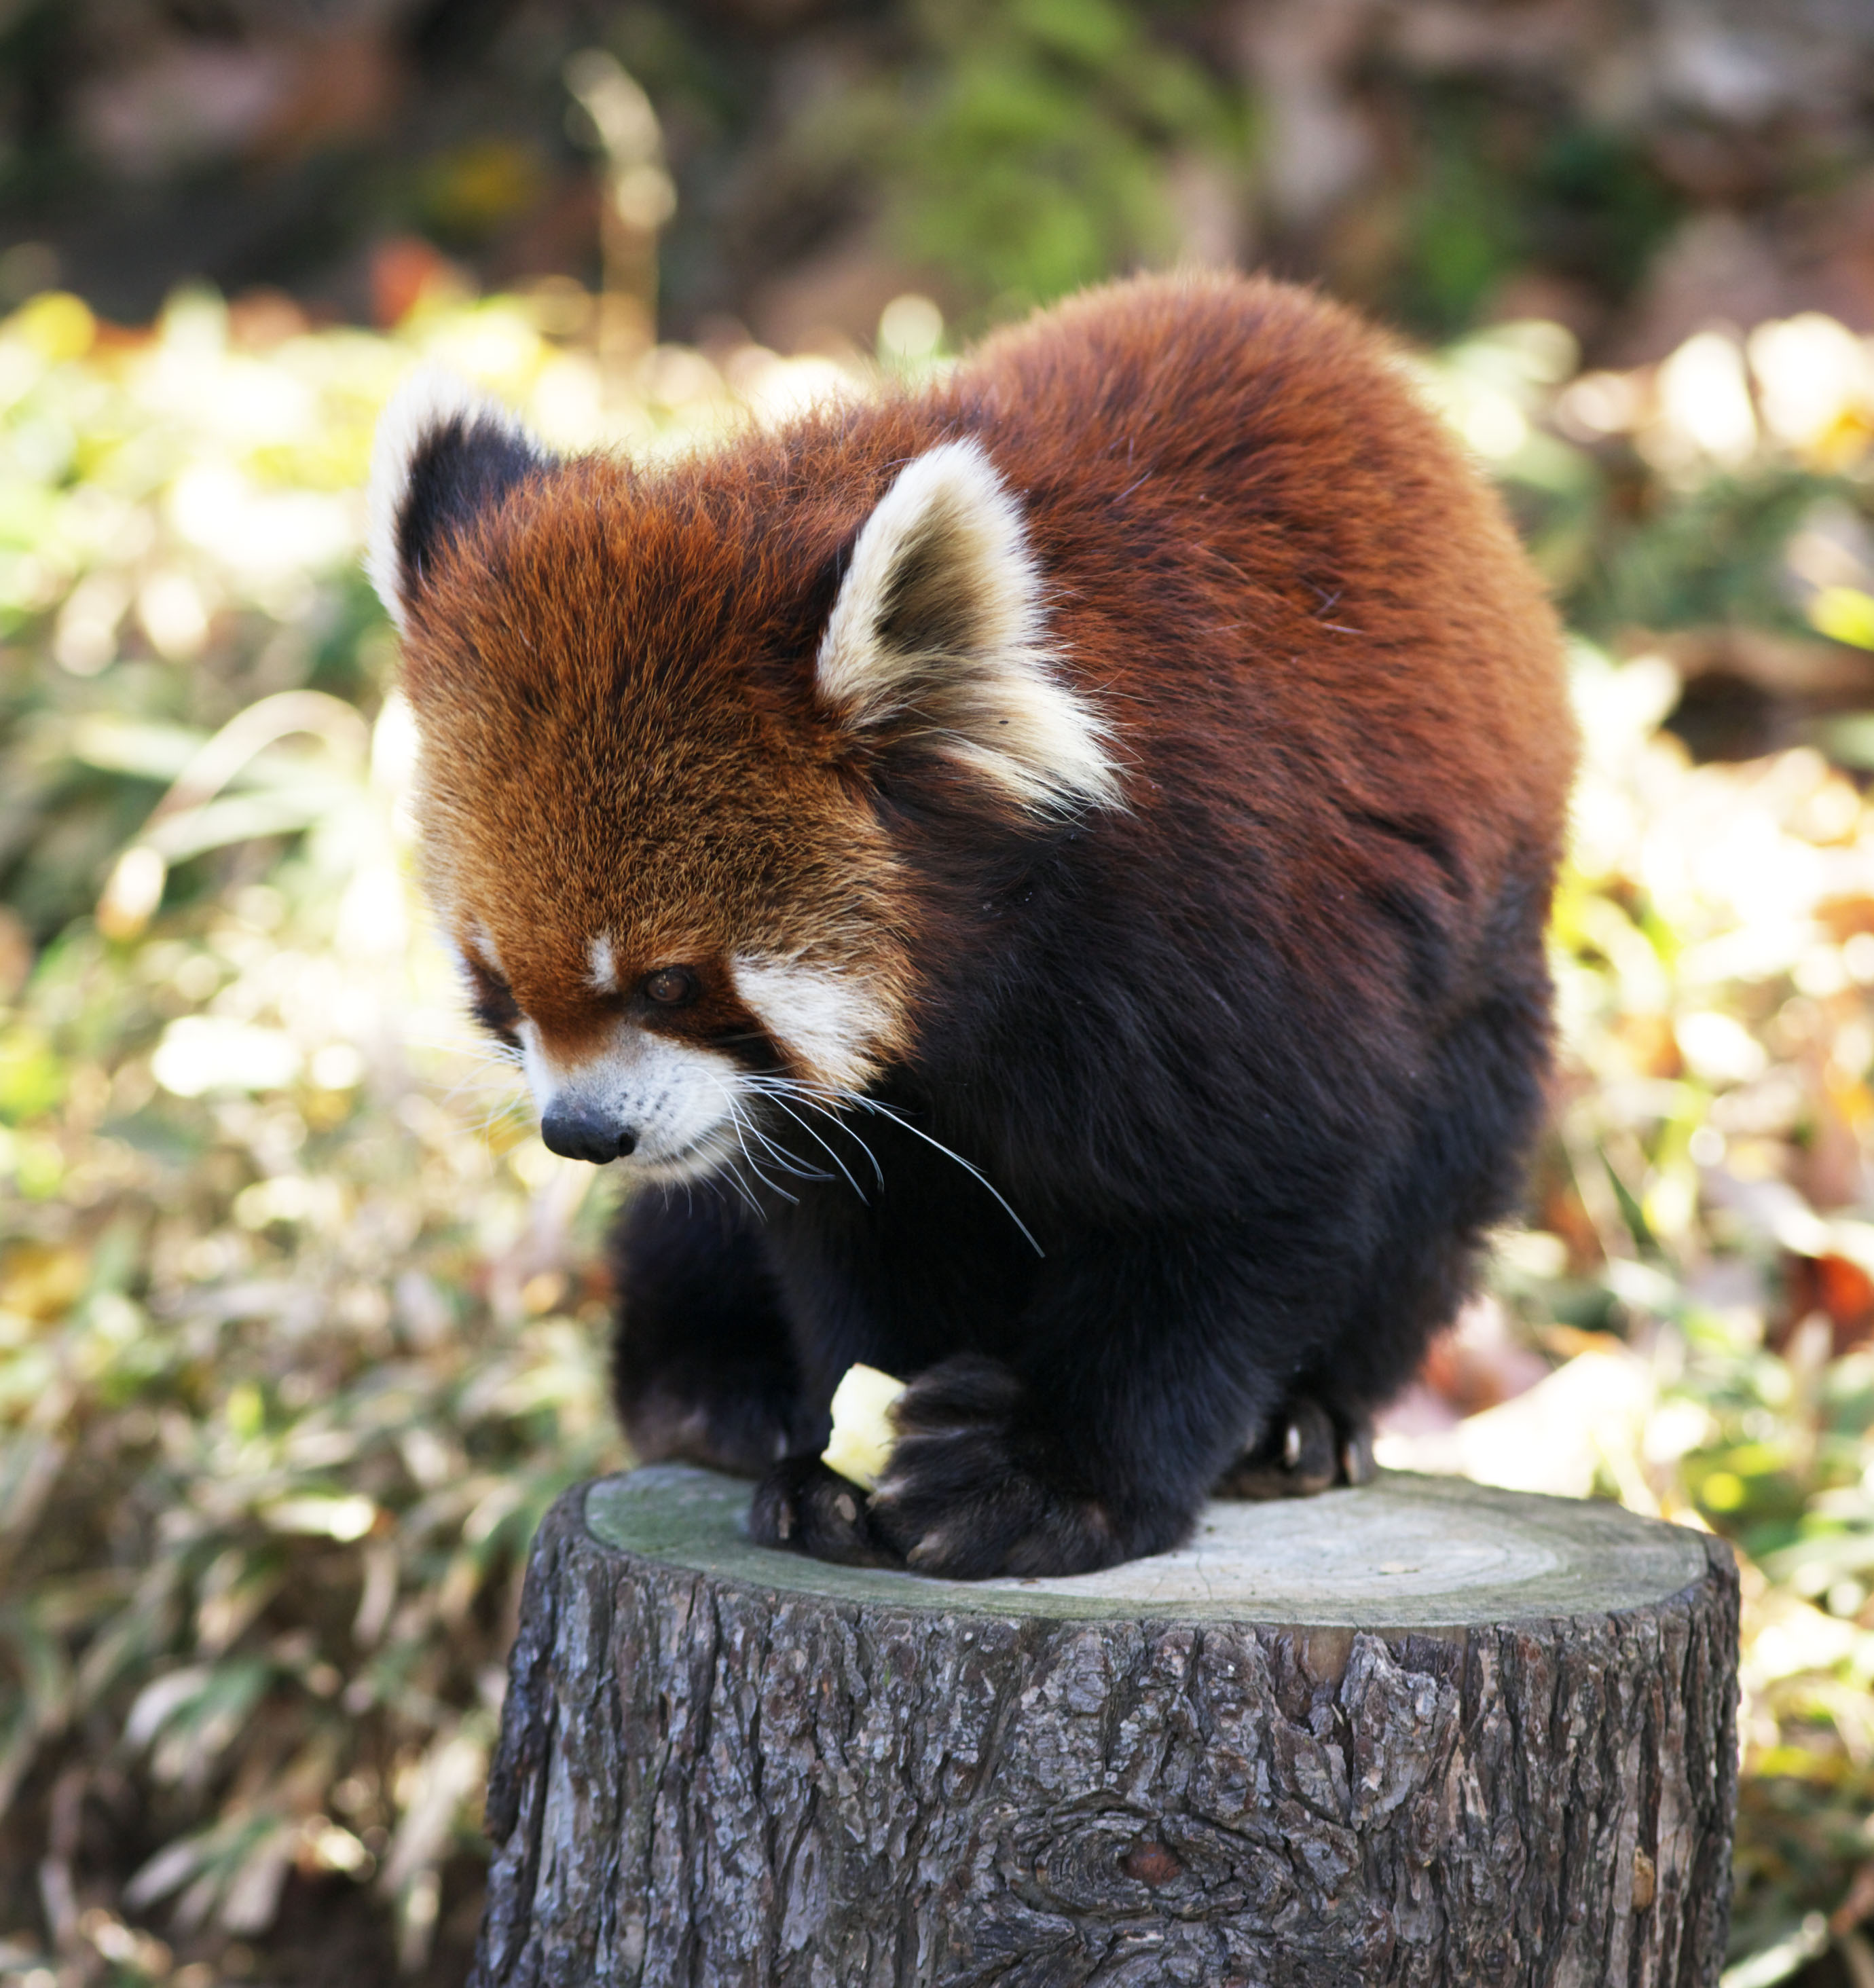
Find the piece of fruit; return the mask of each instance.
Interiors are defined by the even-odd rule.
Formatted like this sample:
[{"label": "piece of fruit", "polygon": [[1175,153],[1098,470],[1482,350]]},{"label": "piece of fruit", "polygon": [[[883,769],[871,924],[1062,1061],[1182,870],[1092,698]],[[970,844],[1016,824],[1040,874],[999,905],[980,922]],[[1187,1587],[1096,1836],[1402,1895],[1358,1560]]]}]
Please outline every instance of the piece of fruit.
[{"label": "piece of fruit", "polygon": [[905,1391],[905,1383],[871,1367],[857,1363],[849,1368],[837,1388],[831,1401],[832,1433],[821,1459],[828,1467],[869,1493],[876,1486],[887,1466],[897,1435],[889,1418],[889,1408]]}]

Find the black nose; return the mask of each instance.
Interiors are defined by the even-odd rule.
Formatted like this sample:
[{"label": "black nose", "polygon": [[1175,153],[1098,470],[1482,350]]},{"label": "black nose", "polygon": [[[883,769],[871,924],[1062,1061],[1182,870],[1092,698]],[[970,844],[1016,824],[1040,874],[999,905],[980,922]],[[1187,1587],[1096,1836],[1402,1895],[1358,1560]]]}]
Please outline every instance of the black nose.
[{"label": "black nose", "polygon": [[620,1128],[608,1118],[589,1109],[554,1106],[543,1114],[541,1127],[542,1138],[550,1150],[561,1156],[600,1165],[632,1153],[637,1141],[634,1131]]}]

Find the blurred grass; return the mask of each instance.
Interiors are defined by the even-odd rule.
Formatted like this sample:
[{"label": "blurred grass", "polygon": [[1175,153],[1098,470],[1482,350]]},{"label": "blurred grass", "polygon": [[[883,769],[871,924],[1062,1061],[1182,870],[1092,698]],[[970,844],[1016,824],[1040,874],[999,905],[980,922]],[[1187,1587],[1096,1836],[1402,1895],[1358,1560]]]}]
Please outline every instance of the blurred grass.
[{"label": "blurred grass", "polygon": [[[40,296],[0,326],[0,1978],[32,1983],[324,1979],[286,1936],[306,1916],[367,1899],[412,1971],[473,1925],[478,1805],[526,1540],[562,1485],[625,1461],[605,1410],[596,1176],[550,1157],[468,1029],[409,884],[404,796],[411,743],[385,628],[357,572],[361,484],[375,409],[417,356],[438,353],[524,407],[550,438],[658,451],[840,382],[827,363],[658,348],[619,380],[547,326],[573,321],[561,294],[424,307],[392,335],[290,329],[191,293],[137,336],[99,325],[74,298]],[[1732,764],[1694,765],[1678,736],[1682,640],[1770,640],[1840,674],[1874,650],[1873,355],[1825,320],[1804,319],[1626,374],[1579,376],[1568,335],[1542,323],[1480,333],[1423,364],[1423,384],[1503,484],[1581,634],[1575,671],[1591,750],[1555,929],[1568,1074],[1529,1212],[1427,1398],[1487,1412],[1422,1435],[1418,1459],[1600,1493],[1727,1533],[1747,1556],[1746,1766],[1735,1955],[1752,1980],[1782,1979],[1829,1945],[1874,1968],[1860,1925],[1874,1907],[1874,1209],[1867,1143],[1874,1123],[1874,822],[1839,715],[1794,720],[1804,742]],[[931,363],[935,311],[893,306],[881,342],[895,365]],[[1051,32],[1037,8],[1007,32]]]}]

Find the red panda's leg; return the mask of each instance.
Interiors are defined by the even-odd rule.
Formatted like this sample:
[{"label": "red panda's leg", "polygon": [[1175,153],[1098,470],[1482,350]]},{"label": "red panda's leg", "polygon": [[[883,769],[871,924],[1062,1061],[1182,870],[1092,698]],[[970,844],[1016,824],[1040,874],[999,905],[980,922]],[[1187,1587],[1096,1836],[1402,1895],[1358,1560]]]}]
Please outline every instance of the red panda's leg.
[{"label": "red panda's leg", "polygon": [[638,1195],[622,1213],[612,1237],[612,1259],[619,1303],[613,1369],[614,1393],[624,1429],[640,1462],[681,1459],[742,1475],[759,1476],[804,1439],[797,1370],[779,1298],[752,1227],[709,1188],[666,1194],[655,1187]]}]

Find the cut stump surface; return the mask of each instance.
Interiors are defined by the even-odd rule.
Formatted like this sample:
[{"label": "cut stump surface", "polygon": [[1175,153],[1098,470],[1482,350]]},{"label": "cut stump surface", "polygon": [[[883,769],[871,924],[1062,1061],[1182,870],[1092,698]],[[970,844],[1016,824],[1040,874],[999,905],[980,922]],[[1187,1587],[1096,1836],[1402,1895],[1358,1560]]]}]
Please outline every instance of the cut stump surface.
[{"label": "cut stump surface", "polygon": [[1715,1983],[1725,1942],[1736,1763],[1737,1574],[1721,1543],[1609,1507],[1404,1476],[1292,1503],[1211,1505],[1186,1550],[1090,1576],[963,1584],[824,1564],[753,1545],[745,1532],[749,1486],[682,1466],[659,1466],[575,1489],[556,1506],[534,1545],[486,1814],[495,1854],[472,1988],[1351,1988]]}]

